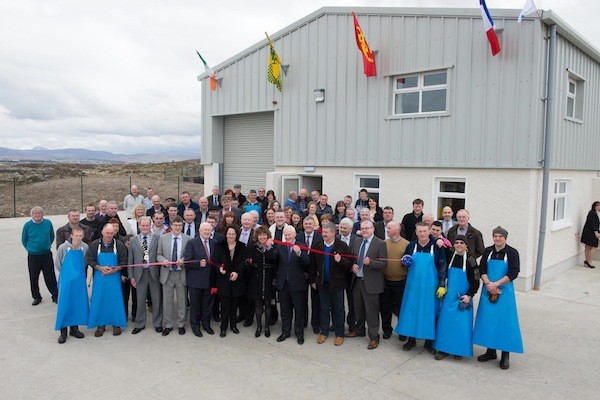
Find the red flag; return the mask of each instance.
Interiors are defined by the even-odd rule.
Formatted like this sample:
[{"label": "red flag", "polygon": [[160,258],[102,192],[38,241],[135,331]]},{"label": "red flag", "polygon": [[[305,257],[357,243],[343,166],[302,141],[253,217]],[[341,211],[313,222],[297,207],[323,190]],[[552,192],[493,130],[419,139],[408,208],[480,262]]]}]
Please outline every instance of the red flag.
[{"label": "red flag", "polygon": [[363,57],[364,73],[367,77],[375,76],[377,75],[376,68],[375,57],[373,52],[369,47],[363,32],[359,24],[356,16],[354,12],[352,13],[354,20],[354,26],[356,41],[358,47]]}]

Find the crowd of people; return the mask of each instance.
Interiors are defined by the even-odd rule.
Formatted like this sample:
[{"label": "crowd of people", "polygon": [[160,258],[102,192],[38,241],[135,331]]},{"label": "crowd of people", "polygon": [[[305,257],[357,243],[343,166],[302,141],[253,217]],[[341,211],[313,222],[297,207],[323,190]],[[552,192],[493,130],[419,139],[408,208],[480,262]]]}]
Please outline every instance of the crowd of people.
[{"label": "crowd of people", "polygon": [[[335,346],[341,346],[346,338],[368,337],[368,350],[377,348],[381,338],[390,339],[396,333],[408,352],[421,340],[435,359],[472,357],[474,343],[488,348],[477,360],[484,362],[498,358],[496,351],[501,350],[500,368],[509,369],[509,352],[523,353],[513,283],[520,270],[519,252],[507,244],[508,231],[500,226],[492,231],[493,246],[485,247],[482,233],[471,225],[468,209],[454,210],[449,206],[444,207],[440,221],[425,213],[422,199],[414,199],[411,211],[397,221],[392,206],[379,207],[377,198],[363,188],[355,202],[350,195],[330,206],[328,196],[316,190],[291,192],[284,202],[277,201],[274,191],[261,188],[243,195],[239,184],[221,193],[217,186],[195,203],[188,192],[181,193],[179,201],[169,196],[164,201],[148,187],[144,197],[134,184],[122,204],[128,220],[120,220],[117,202],[103,200],[86,206],[83,220],[77,209],[69,210],[67,223],[55,231],[39,206],[31,210],[32,219],[23,226],[22,242],[27,251],[33,306],[42,301],[38,280],[41,272],[54,302],[58,302],[55,330],[60,330],[59,343],[65,343],[68,335],[83,339],[80,324],[95,329],[95,337],[103,336],[108,325],[115,336],[120,335],[131,314],[134,335],[146,329],[146,315],[151,314],[154,331],[167,337],[176,327],[179,335],[185,335],[187,323],[194,335],[213,334],[212,321],[219,323],[219,335],[239,334],[238,324],[256,326],[255,337],[271,335],[270,329],[281,319],[281,331],[276,340],[280,343],[294,334],[298,344],[303,344],[308,325],[322,345],[333,333]],[[473,316],[473,299],[480,286],[483,282],[477,316]],[[90,300],[86,279],[92,283]],[[56,241],[55,258],[50,247]],[[60,272],[57,284],[54,268]],[[87,278],[88,266],[94,272]],[[398,323],[392,324],[394,314]]]}]

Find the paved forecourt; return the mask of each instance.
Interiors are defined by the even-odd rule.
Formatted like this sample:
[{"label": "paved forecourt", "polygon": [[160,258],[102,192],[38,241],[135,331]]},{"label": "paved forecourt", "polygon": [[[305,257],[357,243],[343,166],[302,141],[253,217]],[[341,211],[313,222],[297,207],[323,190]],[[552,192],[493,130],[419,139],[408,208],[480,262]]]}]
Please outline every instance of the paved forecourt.
[{"label": "paved forecourt", "polygon": [[[131,325],[118,337],[113,337],[110,328],[102,338],[94,338],[93,330],[81,329],[87,336],[80,340],[70,337],[64,345],[57,344],[58,333],[54,329],[56,307],[41,278],[43,303],[32,308],[25,251],[20,242],[21,228],[28,218],[0,219],[0,245],[4,258],[4,276],[0,292],[1,313],[0,356],[5,373],[0,397],[10,399],[69,398],[88,399],[118,398],[123,399],[195,398],[234,399],[298,398],[455,399],[488,397],[522,399],[596,399],[600,365],[600,269],[592,270],[578,266],[545,283],[542,290],[517,294],[525,355],[512,354],[510,370],[500,370],[496,361],[480,363],[473,359],[435,361],[422,347],[422,342],[412,351],[404,352],[396,334],[372,351],[367,350],[368,341],[364,338],[346,339],[341,348],[333,345],[333,334],[322,346],[316,343],[316,337],[309,328],[305,331],[306,343],[300,347],[293,337],[279,344],[275,340],[280,333],[280,322],[273,327],[271,338],[254,338],[255,327],[243,328],[238,336],[229,331],[226,338],[206,334],[201,338],[195,337],[187,325],[187,335],[179,336],[176,330],[165,338],[151,330],[149,315],[147,328],[138,335],[131,335]],[[66,223],[66,216],[51,216],[55,229]],[[475,347],[476,356],[484,350]],[[518,248],[518,243],[509,243]]]}]

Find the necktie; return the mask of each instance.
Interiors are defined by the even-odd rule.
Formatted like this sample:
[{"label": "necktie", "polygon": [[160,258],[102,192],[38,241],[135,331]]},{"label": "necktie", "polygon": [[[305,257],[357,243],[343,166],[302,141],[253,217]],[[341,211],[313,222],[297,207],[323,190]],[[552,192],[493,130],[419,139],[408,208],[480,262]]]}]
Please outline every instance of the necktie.
[{"label": "necktie", "polygon": [[216,206],[218,206],[218,201],[217,196],[213,196],[213,204]]},{"label": "necktie", "polygon": [[143,237],[142,248],[145,253],[148,249],[147,242],[147,236],[145,236]]},{"label": "necktie", "polygon": [[209,250],[208,239],[205,239],[204,242],[204,247],[207,259],[210,259],[210,254]]},{"label": "necktie", "polygon": [[[308,235],[307,238],[307,247],[310,249],[312,246],[311,247],[312,241],[312,235]],[[308,254],[310,254],[310,250],[308,252]]]},{"label": "necktie", "polygon": [[368,242],[368,240],[364,239],[361,245],[361,246],[358,259],[359,271],[357,272],[357,276],[360,277],[364,277],[363,268],[363,262],[364,262],[366,246]]},{"label": "necktie", "polygon": [[187,228],[186,233],[188,236],[191,236],[191,224],[187,224]]},{"label": "necktie", "polygon": [[[178,259],[178,248],[177,243],[178,237],[174,237],[173,239],[174,239],[172,254],[171,260],[172,262],[176,262]],[[177,270],[178,266],[177,268],[175,265],[171,265],[171,270]]]}]

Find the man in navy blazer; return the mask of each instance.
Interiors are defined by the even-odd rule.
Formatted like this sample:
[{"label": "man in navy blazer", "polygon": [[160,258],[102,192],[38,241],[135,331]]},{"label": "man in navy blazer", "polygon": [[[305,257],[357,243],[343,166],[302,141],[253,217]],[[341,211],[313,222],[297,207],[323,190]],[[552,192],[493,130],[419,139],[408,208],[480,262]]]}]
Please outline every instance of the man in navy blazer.
[{"label": "man in navy blazer", "polygon": [[290,336],[291,330],[292,312],[294,315],[294,326],[298,344],[304,344],[304,318],[306,311],[306,295],[307,281],[306,276],[310,260],[306,250],[303,250],[299,247],[306,244],[296,241],[296,231],[294,227],[290,226],[286,226],[283,231],[284,238],[287,245],[278,245],[277,249],[278,261],[278,267],[276,279],[276,287],[279,292],[279,299],[281,308],[282,328],[282,334],[276,339],[280,343]]},{"label": "man in navy blazer", "polygon": [[[323,246],[323,238],[321,234],[315,231],[314,224],[316,223],[312,217],[306,217],[303,221],[303,227],[304,231],[299,233],[296,238],[299,242],[306,243],[307,247],[312,248],[315,244]],[[310,312],[311,316],[310,317],[311,325],[315,334],[320,334],[320,302],[319,293],[316,289],[307,287],[310,293],[311,305]],[[308,294],[307,292],[306,301],[307,312],[305,313],[304,326],[307,326],[308,322]],[[308,251],[308,252],[310,256],[310,251]]]},{"label": "man in navy blazer", "polygon": [[185,262],[195,260],[186,264],[186,284],[189,290],[190,306],[190,325],[193,332],[196,336],[201,337],[200,325],[208,334],[215,334],[210,325],[214,298],[211,294],[215,273],[215,269],[211,260],[215,250],[215,242],[210,238],[212,231],[211,223],[205,222],[200,225],[200,236],[190,240],[186,245],[185,256]]},{"label": "man in navy blazer", "polygon": [[[347,283],[346,296],[348,307],[348,312],[346,317],[346,321],[350,332],[353,332],[355,327],[356,321],[352,291],[351,285],[354,274],[350,268],[347,273]],[[357,236],[353,233],[354,222],[352,218],[345,217],[340,221],[339,228],[339,239],[348,245],[349,248],[352,248],[352,245]]]}]

